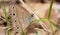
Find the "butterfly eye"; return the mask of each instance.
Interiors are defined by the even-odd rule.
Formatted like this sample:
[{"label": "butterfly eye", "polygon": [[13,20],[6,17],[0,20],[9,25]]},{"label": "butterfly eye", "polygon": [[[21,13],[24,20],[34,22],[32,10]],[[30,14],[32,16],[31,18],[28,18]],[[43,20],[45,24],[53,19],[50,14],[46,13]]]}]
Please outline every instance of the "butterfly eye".
[{"label": "butterfly eye", "polygon": [[15,33],[15,34],[16,35],[18,32]]},{"label": "butterfly eye", "polygon": [[16,20],[15,21],[16,23]]},{"label": "butterfly eye", "polygon": [[15,13],[12,14],[15,16]]},{"label": "butterfly eye", "polygon": [[19,27],[16,28],[19,29]]},{"label": "butterfly eye", "polygon": [[[12,14],[15,16],[15,13]],[[13,8],[14,10],[14,5]]]},{"label": "butterfly eye", "polygon": [[14,7],[13,8],[14,10]]}]

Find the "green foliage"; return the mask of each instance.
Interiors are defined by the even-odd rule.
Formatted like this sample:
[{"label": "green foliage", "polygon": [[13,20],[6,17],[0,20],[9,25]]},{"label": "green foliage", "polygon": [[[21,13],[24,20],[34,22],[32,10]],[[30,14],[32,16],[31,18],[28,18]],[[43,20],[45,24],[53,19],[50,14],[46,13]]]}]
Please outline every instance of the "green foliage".
[{"label": "green foliage", "polygon": [[60,31],[60,26],[56,25],[54,22],[50,21],[50,23],[54,26]]},{"label": "green foliage", "polygon": [[53,0],[51,0],[50,5],[48,12],[48,19],[50,19],[51,12],[53,4]]},{"label": "green foliage", "polygon": [[10,30],[10,26],[8,18],[6,11],[6,9],[5,4],[3,10],[3,11],[6,19],[8,31],[8,35],[12,34],[11,33]]},{"label": "green foliage", "polygon": [[24,31],[22,29],[22,35],[24,35]]},{"label": "green foliage", "polygon": [[38,32],[36,30],[36,35],[38,35]]},{"label": "green foliage", "polygon": [[53,26],[57,28],[59,31],[60,29],[60,27],[50,20],[50,17],[53,4],[53,0],[51,0],[50,5],[48,12],[48,18],[41,18],[36,21],[39,22],[48,21],[50,24],[51,30],[53,34]]}]

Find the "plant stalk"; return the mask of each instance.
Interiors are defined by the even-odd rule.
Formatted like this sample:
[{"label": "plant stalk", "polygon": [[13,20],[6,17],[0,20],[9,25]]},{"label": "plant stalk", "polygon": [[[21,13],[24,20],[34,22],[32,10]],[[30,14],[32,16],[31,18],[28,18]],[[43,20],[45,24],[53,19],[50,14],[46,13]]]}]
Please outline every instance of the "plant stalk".
[{"label": "plant stalk", "polygon": [[50,0],[50,6],[48,12],[48,19],[50,19],[51,12],[53,4],[53,0]]},{"label": "plant stalk", "polygon": [[3,11],[6,19],[8,31],[8,35],[10,35],[10,26],[8,18],[6,11],[6,9],[5,4],[3,10]]}]

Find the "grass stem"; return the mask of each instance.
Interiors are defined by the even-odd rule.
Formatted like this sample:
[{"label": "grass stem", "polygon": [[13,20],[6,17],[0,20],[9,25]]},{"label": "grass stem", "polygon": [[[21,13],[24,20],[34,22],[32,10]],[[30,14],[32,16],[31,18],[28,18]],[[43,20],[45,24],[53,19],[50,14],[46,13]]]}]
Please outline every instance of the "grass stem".
[{"label": "grass stem", "polygon": [[6,11],[6,6],[4,5],[3,11],[6,19],[8,31],[8,35],[10,35],[10,26],[8,18]]},{"label": "grass stem", "polygon": [[50,0],[50,6],[48,12],[48,19],[50,19],[51,12],[53,4],[53,0]]}]

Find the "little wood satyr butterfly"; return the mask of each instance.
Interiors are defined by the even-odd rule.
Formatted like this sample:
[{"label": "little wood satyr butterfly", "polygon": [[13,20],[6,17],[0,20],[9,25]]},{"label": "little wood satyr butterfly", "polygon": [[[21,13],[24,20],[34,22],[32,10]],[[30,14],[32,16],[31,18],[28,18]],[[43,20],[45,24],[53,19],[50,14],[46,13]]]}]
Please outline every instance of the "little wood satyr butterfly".
[{"label": "little wood satyr butterfly", "polygon": [[10,8],[10,14],[11,20],[10,18],[11,23],[14,28],[19,27],[23,26],[22,27],[23,29],[27,28],[27,27],[30,23],[32,21],[32,17],[30,13],[25,9],[21,6],[19,5],[11,5]]}]

